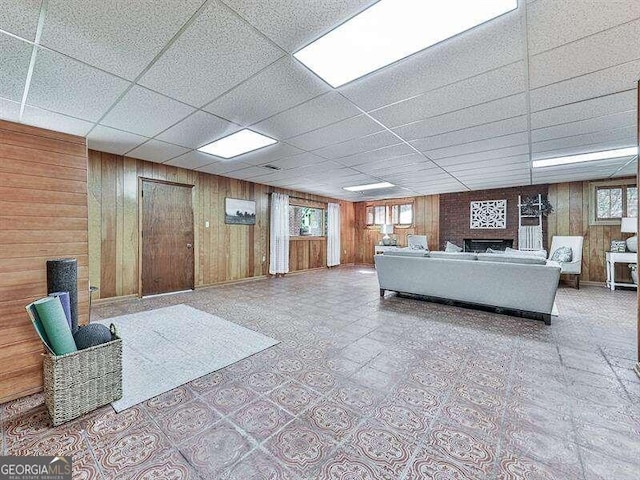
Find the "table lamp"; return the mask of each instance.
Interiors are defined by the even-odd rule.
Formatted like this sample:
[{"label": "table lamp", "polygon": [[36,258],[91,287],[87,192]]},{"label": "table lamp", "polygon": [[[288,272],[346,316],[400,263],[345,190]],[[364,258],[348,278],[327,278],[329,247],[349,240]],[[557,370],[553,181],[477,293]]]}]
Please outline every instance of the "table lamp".
[{"label": "table lamp", "polygon": [[390,245],[391,241],[389,234],[393,234],[393,225],[391,224],[382,224],[380,228],[380,232],[384,234],[383,238],[382,239],[382,244],[386,246]]},{"label": "table lamp", "polygon": [[[623,217],[621,223],[621,233],[632,233],[637,234],[637,223],[638,219],[633,217]],[[638,238],[636,234],[626,240],[626,244],[627,248],[630,252],[637,252],[638,246]]]}]

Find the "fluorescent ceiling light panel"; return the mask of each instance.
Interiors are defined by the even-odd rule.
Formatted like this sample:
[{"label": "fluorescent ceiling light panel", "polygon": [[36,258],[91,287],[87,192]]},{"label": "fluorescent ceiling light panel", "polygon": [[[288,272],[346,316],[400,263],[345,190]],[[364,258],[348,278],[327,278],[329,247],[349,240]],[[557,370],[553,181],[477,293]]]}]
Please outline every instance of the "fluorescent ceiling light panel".
[{"label": "fluorescent ceiling light panel", "polygon": [[517,8],[518,0],[381,0],[294,54],[296,58],[333,87],[338,87],[358,78]]},{"label": "fluorescent ceiling light panel", "polygon": [[638,151],[638,147],[631,147],[583,154],[569,156],[559,157],[532,161],[532,168],[538,168],[569,164],[618,158],[637,155]]},{"label": "fluorescent ceiling light panel", "polygon": [[200,148],[197,150],[205,153],[228,159],[267,146],[277,143],[277,140],[263,135],[248,129],[243,129],[226,137],[222,138]]},{"label": "fluorescent ceiling light panel", "polygon": [[345,190],[355,192],[370,190],[377,189],[389,188],[395,186],[395,185],[388,182],[382,182],[380,183],[368,184],[364,185],[345,187],[342,188]]}]

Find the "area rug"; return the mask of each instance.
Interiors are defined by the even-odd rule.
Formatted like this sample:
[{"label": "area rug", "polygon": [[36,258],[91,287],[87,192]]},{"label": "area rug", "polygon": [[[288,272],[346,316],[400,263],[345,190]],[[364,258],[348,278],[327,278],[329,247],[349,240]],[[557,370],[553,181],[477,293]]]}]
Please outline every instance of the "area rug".
[{"label": "area rug", "polygon": [[232,364],[279,343],[279,341],[189,306],[181,304],[174,306],[106,319],[99,322],[106,325],[115,324],[123,341],[123,398],[112,403],[115,410],[119,412],[197,378]]}]

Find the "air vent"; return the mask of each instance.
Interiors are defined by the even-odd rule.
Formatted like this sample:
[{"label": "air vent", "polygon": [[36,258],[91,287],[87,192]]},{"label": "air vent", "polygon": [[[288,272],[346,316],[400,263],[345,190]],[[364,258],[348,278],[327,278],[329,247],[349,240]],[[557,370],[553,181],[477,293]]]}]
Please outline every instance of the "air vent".
[{"label": "air vent", "polygon": [[264,165],[264,169],[265,168],[272,170],[274,170],[278,171],[282,168],[271,165]]}]

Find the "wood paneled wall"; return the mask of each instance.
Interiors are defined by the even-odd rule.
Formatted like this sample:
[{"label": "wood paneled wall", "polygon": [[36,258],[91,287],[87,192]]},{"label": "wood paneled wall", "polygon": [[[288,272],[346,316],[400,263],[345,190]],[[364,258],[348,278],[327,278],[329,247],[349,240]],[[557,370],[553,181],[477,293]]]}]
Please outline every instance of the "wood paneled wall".
[{"label": "wood paneled wall", "polygon": [[[394,228],[394,233],[398,238],[398,245],[406,245],[406,234],[428,235],[429,249],[439,250],[439,204],[440,206],[439,195],[428,195],[430,196],[411,197],[404,199],[397,199],[389,200],[388,204],[407,203],[413,203],[414,215],[414,225],[409,228]],[[385,202],[359,202],[354,205],[355,212],[355,227],[354,231],[356,251],[355,264],[373,264],[374,248],[380,241],[382,237],[378,227],[367,227],[366,222],[366,206],[374,204],[379,205]]]},{"label": "wood paneled wall", "polygon": [[[91,284],[100,288],[94,298],[106,298],[138,294],[138,182],[140,177],[194,185],[193,200],[195,227],[195,287],[267,275],[269,256],[269,193],[276,191],[300,198],[322,202],[335,201],[327,198],[179,168],[111,154],[89,150],[89,247]],[[292,271],[326,266],[326,241],[302,240],[291,244]],[[256,200],[256,222],[255,226],[229,225],[224,224],[224,203],[226,197]],[[337,202],[341,204],[342,232],[342,264],[353,263],[354,253],[352,223],[354,206],[349,202]]]},{"label": "wood paneled wall", "polygon": [[[581,281],[606,282],[605,254],[610,248],[610,241],[625,239],[631,234],[621,234],[620,225],[589,225],[590,192],[589,187],[590,181],[575,182],[554,184],[549,185],[548,198],[554,209],[554,213],[548,216],[548,222],[547,237],[549,246],[554,235],[580,235],[584,237]],[[626,281],[631,281],[628,266],[621,264],[616,266],[616,278]]]},{"label": "wood paneled wall", "polygon": [[0,121],[0,403],[40,390],[42,385],[42,357],[43,347],[23,307],[32,301],[47,294],[46,279],[46,260],[64,257],[77,257],[79,268],[78,284],[80,323],[86,323],[88,316],[87,180],[87,151],[84,138],[8,122]]}]

